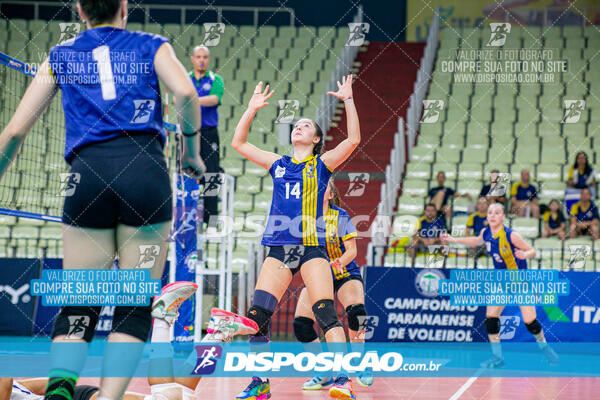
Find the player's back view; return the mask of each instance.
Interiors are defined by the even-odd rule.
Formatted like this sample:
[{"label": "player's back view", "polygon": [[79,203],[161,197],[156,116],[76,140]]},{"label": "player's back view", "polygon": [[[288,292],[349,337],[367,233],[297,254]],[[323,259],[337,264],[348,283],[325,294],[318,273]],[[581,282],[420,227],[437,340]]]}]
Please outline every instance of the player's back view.
[{"label": "player's back view", "polygon": [[[71,165],[70,178],[74,190],[66,197],[63,212],[63,269],[111,268],[117,254],[121,270],[137,268],[142,250],[149,247],[155,250],[155,259],[151,271],[151,278],[160,278],[164,267],[171,219],[171,190],[163,150],[165,135],[162,124],[159,77],[176,99],[182,134],[186,136],[181,167],[189,174],[199,176],[202,170],[196,134],[200,127],[200,107],[196,93],[188,75],[164,37],[126,30],[127,2],[120,0],[79,0],[76,4],[79,15],[86,23],[88,30],[54,47],[40,68],[9,123],[0,136],[0,177],[5,172],[32,126],[48,106],[58,88],[62,91],[66,133],[65,160]],[[150,306],[129,307],[116,305],[107,349],[104,355],[103,374],[98,400],[115,400],[121,398],[141,354],[137,345],[147,340],[151,324]],[[53,361],[45,397],[52,400],[70,400],[86,354],[63,346],[53,349]],[[54,342],[91,342],[101,307],[63,306],[56,318],[52,336]],[[132,372],[120,377],[107,377],[113,365],[127,365]],[[111,342],[129,342],[128,352]]]}]

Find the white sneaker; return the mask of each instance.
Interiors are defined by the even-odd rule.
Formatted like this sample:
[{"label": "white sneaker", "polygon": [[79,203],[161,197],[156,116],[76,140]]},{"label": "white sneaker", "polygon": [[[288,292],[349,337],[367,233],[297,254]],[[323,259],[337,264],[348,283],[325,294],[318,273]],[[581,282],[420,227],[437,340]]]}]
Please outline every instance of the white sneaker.
[{"label": "white sneaker", "polygon": [[152,305],[152,317],[165,320],[171,326],[177,319],[179,315],[178,310],[181,304],[193,294],[194,294],[198,287],[195,283],[184,281],[177,281],[163,287],[161,295],[155,298]]},{"label": "white sneaker", "polygon": [[235,335],[252,335],[258,333],[258,326],[255,321],[250,319],[228,311],[216,308],[211,309],[211,317],[207,329],[207,335],[203,338],[202,342],[224,342],[231,341]]}]

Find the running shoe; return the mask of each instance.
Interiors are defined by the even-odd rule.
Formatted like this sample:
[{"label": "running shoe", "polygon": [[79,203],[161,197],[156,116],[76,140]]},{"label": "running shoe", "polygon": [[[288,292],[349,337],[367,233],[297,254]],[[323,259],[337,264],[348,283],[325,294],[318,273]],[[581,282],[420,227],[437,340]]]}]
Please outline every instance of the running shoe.
[{"label": "running shoe", "polygon": [[365,371],[360,375],[356,379],[359,386],[365,387],[369,387],[373,385],[374,379],[374,378],[371,372]]},{"label": "running shoe", "polygon": [[228,311],[216,308],[211,309],[211,318],[208,325],[207,331],[207,335],[203,338],[202,342],[224,342],[231,341],[235,335],[252,335],[258,333],[258,326],[255,321],[250,319]]},{"label": "running shoe", "polygon": [[263,381],[258,377],[252,377],[252,381],[246,388],[246,389],[236,396],[235,400],[265,400],[271,397],[269,380]]},{"label": "running shoe", "polygon": [[494,355],[489,359],[487,360],[482,363],[481,364],[482,367],[491,369],[495,368],[499,368],[504,366],[504,359],[495,355]]},{"label": "running shoe", "polygon": [[353,386],[351,380],[347,377],[342,375],[337,377],[333,385],[329,390],[330,397],[338,399],[347,400],[356,400],[356,396],[353,390]]},{"label": "running shoe", "polygon": [[179,316],[178,310],[181,304],[193,294],[194,294],[198,287],[195,283],[184,281],[177,281],[163,287],[161,294],[154,299],[152,306],[152,317],[165,320],[168,324],[172,326]]},{"label": "running shoe", "polygon": [[543,348],[542,350],[547,360],[550,365],[557,365],[559,359],[557,354],[547,343]]},{"label": "running shoe", "polygon": [[327,387],[333,384],[334,382],[332,378],[330,377],[326,377],[324,378],[316,376],[305,382],[302,386],[303,391],[304,390],[319,390],[323,388]]}]

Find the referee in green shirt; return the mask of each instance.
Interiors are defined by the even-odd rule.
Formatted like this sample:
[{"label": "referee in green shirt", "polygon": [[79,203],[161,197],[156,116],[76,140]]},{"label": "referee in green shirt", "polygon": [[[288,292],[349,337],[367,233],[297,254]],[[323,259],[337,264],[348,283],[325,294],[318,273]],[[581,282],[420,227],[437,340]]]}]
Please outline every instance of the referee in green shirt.
[{"label": "referee in green shirt", "polygon": [[[217,107],[221,104],[224,88],[224,82],[222,77],[209,70],[210,52],[208,48],[200,45],[195,47],[190,58],[193,65],[193,70],[189,75],[196,89],[200,101],[202,118],[201,137],[201,146],[200,155],[206,167],[206,173],[220,173],[219,156],[218,115]],[[210,217],[218,214],[218,196],[204,196],[204,222],[208,224],[208,229],[216,228],[216,217],[211,221]],[[217,175],[210,174],[207,179],[216,179]]]}]

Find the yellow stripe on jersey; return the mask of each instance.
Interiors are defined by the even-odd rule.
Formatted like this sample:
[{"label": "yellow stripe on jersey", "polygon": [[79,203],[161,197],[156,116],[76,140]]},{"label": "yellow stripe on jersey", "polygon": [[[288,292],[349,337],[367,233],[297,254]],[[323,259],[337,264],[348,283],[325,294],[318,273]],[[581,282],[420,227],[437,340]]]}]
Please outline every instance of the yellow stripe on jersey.
[{"label": "yellow stripe on jersey", "polygon": [[318,193],[317,176],[317,163],[316,156],[311,156],[306,162],[303,172],[302,214],[303,238],[303,245],[308,246],[318,246],[318,239],[316,226],[317,210],[317,197]]},{"label": "yellow stripe on jersey", "polygon": [[[329,208],[327,214],[324,216],[326,225],[326,237],[327,251],[329,256],[332,261],[342,256],[343,254],[341,250],[340,241],[338,234],[338,223],[339,211]],[[338,272],[337,270],[333,270],[336,279],[340,279],[349,276],[345,265],[342,272]]]},{"label": "yellow stripe on jersey", "polygon": [[503,259],[508,269],[519,269],[514,255],[507,237],[506,232],[502,224],[501,228],[495,237],[499,239],[499,250],[501,258]]}]

